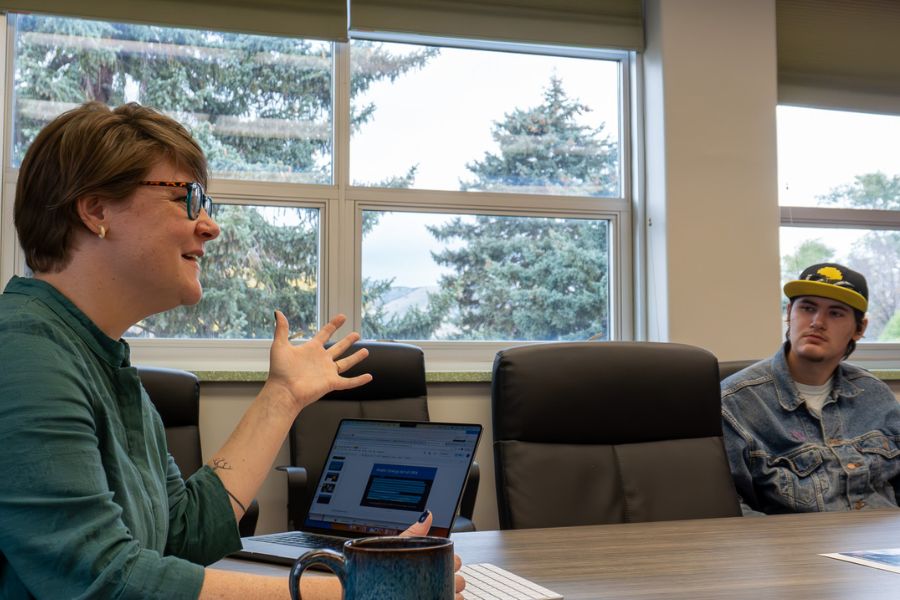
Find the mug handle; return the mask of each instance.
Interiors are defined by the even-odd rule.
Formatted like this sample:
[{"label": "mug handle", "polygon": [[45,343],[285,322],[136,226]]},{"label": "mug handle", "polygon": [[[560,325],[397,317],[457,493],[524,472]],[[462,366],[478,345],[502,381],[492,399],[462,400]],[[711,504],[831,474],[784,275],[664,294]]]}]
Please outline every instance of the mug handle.
[{"label": "mug handle", "polygon": [[345,559],[343,554],[327,549],[308,551],[299,557],[295,562],[291,570],[289,580],[290,592],[292,600],[301,600],[300,587],[300,579],[303,571],[314,564],[323,565],[333,572],[339,579],[342,588],[346,589],[345,582],[346,582]]}]

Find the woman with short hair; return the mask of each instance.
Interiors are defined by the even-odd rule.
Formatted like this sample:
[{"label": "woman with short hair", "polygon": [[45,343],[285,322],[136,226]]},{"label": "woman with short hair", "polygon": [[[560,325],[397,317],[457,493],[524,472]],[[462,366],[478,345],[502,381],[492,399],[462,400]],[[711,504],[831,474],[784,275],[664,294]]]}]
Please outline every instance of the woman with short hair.
[{"label": "woman with short hair", "polygon": [[[203,568],[241,546],[237,522],[265,478],[290,427],[301,410],[327,392],[367,384],[369,375],[346,378],[339,375],[365,358],[367,350],[339,358],[359,336],[353,332],[326,349],[324,345],[346,319],[336,316],[303,346],[290,344],[288,320],[277,310],[267,381],[228,440],[204,467],[185,481],[167,451],[163,426],[130,362],[128,344],[121,338],[130,327],[152,314],[201,301],[199,275],[206,246],[221,233],[210,213],[212,202],[206,192],[207,162],[199,146],[184,127],[162,113],[131,103],[113,109],[89,102],[56,118],[37,135],[20,166],[14,209],[15,224],[32,278],[13,277],[0,298],[0,435],[5,444],[0,459],[0,590],[2,598],[289,598],[287,579]],[[341,592],[334,578],[313,578],[303,583],[304,598],[338,598]],[[430,516],[408,531],[426,534]]]}]

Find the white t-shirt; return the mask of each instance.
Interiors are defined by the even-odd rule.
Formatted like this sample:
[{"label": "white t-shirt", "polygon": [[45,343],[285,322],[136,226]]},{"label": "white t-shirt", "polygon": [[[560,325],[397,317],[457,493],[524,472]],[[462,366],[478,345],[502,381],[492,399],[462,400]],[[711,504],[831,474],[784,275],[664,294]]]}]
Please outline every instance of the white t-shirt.
[{"label": "white t-shirt", "polygon": [[831,378],[827,383],[819,386],[808,385],[795,382],[801,397],[811,412],[818,417],[821,417],[822,406],[831,393],[833,385]]}]

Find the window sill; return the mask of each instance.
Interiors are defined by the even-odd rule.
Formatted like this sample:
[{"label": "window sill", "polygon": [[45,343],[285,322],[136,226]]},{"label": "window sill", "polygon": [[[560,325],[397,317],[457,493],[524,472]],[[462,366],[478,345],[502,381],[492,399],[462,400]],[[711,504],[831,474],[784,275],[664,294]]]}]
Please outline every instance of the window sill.
[{"label": "window sill", "polygon": [[[436,371],[426,373],[426,383],[491,383],[491,371]],[[267,373],[263,371],[194,371],[200,380],[206,382],[238,382],[261,383],[265,381]],[[879,369],[871,371],[873,375],[884,381],[900,381],[900,369]]]},{"label": "window sill", "polygon": [[[214,382],[261,383],[265,381],[268,372],[262,371],[193,371],[203,382]],[[442,371],[440,372],[426,372],[426,383],[490,383],[492,374],[488,371]],[[900,378],[900,372],[897,377]]]},{"label": "window sill", "polygon": [[[261,383],[265,381],[267,373],[263,371],[193,371],[201,381],[221,383],[221,382],[236,383]],[[425,381],[429,383],[491,383],[491,371],[431,371],[425,374]],[[874,369],[871,373],[883,381],[900,381],[900,369]]]}]

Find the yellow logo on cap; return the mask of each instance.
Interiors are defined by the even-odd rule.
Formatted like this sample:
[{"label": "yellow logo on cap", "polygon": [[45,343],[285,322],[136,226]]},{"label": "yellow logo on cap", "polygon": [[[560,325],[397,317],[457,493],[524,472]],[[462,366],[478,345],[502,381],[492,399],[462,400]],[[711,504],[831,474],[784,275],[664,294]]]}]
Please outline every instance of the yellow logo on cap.
[{"label": "yellow logo on cap", "polygon": [[843,277],[842,272],[838,269],[831,266],[826,266],[828,267],[823,267],[817,270],[817,273],[830,280],[842,281]]}]

